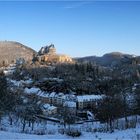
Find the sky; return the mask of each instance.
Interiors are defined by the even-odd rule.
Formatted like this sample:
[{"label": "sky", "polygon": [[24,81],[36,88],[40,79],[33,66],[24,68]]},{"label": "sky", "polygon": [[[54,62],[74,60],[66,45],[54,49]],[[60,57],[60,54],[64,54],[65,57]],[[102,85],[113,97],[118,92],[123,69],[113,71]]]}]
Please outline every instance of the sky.
[{"label": "sky", "polygon": [[58,53],[63,54],[67,54],[72,57],[79,57],[88,56],[92,55],[101,56],[106,53],[113,52],[120,52],[138,55],[140,55],[140,1],[91,1],[93,0],[87,1],[82,0],[76,1],[60,1],[55,1],[5,1],[0,1],[0,40],[3,41],[4,40],[17,41],[32,48],[37,51],[43,46],[53,43],[56,48]]}]

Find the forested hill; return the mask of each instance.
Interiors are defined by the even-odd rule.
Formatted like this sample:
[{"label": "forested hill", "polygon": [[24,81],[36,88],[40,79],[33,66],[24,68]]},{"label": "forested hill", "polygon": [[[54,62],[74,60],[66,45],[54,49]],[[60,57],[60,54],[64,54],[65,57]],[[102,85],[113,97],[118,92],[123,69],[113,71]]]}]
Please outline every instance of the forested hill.
[{"label": "forested hill", "polygon": [[0,41],[0,64],[8,64],[16,61],[16,59],[23,58],[28,61],[28,60],[32,60],[33,56],[33,54],[37,53],[32,49],[18,42],[10,41]]},{"label": "forested hill", "polygon": [[125,63],[125,64],[140,63],[140,58],[139,56],[135,56],[130,54],[126,54],[118,52],[111,52],[113,53],[108,53],[103,55],[103,56],[100,57],[96,56],[90,56],[78,58],[76,58],[74,59],[78,62],[84,63],[82,62],[88,62],[95,63],[99,65],[106,66],[112,66],[121,65]]}]

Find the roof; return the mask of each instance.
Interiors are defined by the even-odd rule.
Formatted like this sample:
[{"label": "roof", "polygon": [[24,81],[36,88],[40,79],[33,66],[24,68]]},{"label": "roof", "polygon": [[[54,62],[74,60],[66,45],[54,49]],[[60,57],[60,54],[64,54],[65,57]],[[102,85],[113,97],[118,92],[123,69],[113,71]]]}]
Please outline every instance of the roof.
[{"label": "roof", "polygon": [[55,92],[51,92],[53,93],[50,93],[50,97],[55,97],[56,93]]},{"label": "roof", "polygon": [[49,111],[56,109],[57,107],[54,106],[49,104],[45,104],[44,103],[43,108]]},{"label": "roof", "polygon": [[64,106],[69,107],[76,107],[76,102],[70,101],[66,101],[64,104]]},{"label": "roof", "polygon": [[103,98],[103,95],[80,95],[82,96],[77,96],[77,100],[80,102],[94,100],[99,100]]},{"label": "roof", "polygon": [[33,87],[31,88],[25,88],[25,93],[29,94],[32,93],[37,93],[41,90],[38,88]]}]

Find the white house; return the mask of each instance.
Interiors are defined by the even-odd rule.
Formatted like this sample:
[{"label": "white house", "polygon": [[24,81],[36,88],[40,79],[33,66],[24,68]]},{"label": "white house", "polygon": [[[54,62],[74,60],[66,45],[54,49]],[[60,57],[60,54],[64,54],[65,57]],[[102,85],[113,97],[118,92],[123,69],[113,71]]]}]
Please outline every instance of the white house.
[{"label": "white house", "polygon": [[43,111],[44,115],[52,115],[57,114],[57,107],[54,106],[49,104],[44,104],[43,107]]},{"label": "white house", "polygon": [[77,96],[77,109],[85,109],[92,108],[92,107],[97,105],[98,101],[102,99],[103,97],[103,95],[80,95],[82,96]]}]

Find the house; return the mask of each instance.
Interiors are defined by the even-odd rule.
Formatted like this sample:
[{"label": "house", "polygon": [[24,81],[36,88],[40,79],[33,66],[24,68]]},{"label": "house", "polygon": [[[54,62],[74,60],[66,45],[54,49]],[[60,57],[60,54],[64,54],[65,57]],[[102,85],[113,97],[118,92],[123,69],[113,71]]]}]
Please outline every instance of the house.
[{"label": "house", "polygon": [[63,93],[57,93],[55,92],[49,93],[41,91],[39,88],[32,87],[32,88],[28,89],[30,88],[25,88],[25,93],[32,94],[32,93],[36,93],[44,103],[49,104],[53,105],[51,106],[63,107],[67,107],[72,113],[73,111],[73,115],[76,111],[76,110],[80,111],[83,110],[88,111],[86,110],[91,111],[91,109],[98,105],[99,101],[101,101],[104,96],[105,95],[85,95],[77,96],[73,94],[66,94],[66,95]]},{"label": "house", "polygon": [[60,107],[61,106],[63,106],[63,102],[65,101],[65,95],[62,93],[54,93],[56,92],[49,93],[41,92],[37,94],[38,96],[42,97],[42,100],[47,103]]},{"label": "house", "polygon": [[64,93],[58,93],[56,97],[56,101],[58,106],[63,106],[64,100],[65,102],[65,97]]},{"label": "house", "polygon": [[16,69],[16,65],[15,64],[11,64],[3,70],[3,72],[6,76],[10,75],[14,73]]},{"label": "house", "polygon": [[76,102],[72,101],[65,101],[63,105],[63,107],[65,107],[69,110],[70,114],[75,115],[76,115]]},{"label": "house", "polygon": [[52,115],[57,114],[57,107],[54,106],[49,104],[44,104],[42,108],[44,115]]},{"label": "house", "polygon": [[80,95],[82,96],[77,96],[77,109],[81,110],[86,109],[88,110],[92,108],[98,104],[98,100],[99,102],[103,97],[103,95]]},{"label": "house", "polygon": [[55,94],[57,93],[53,92],[51,93],[50,93],[48,97],[49,97],[49,103],[51,104],[55,104]]}]

